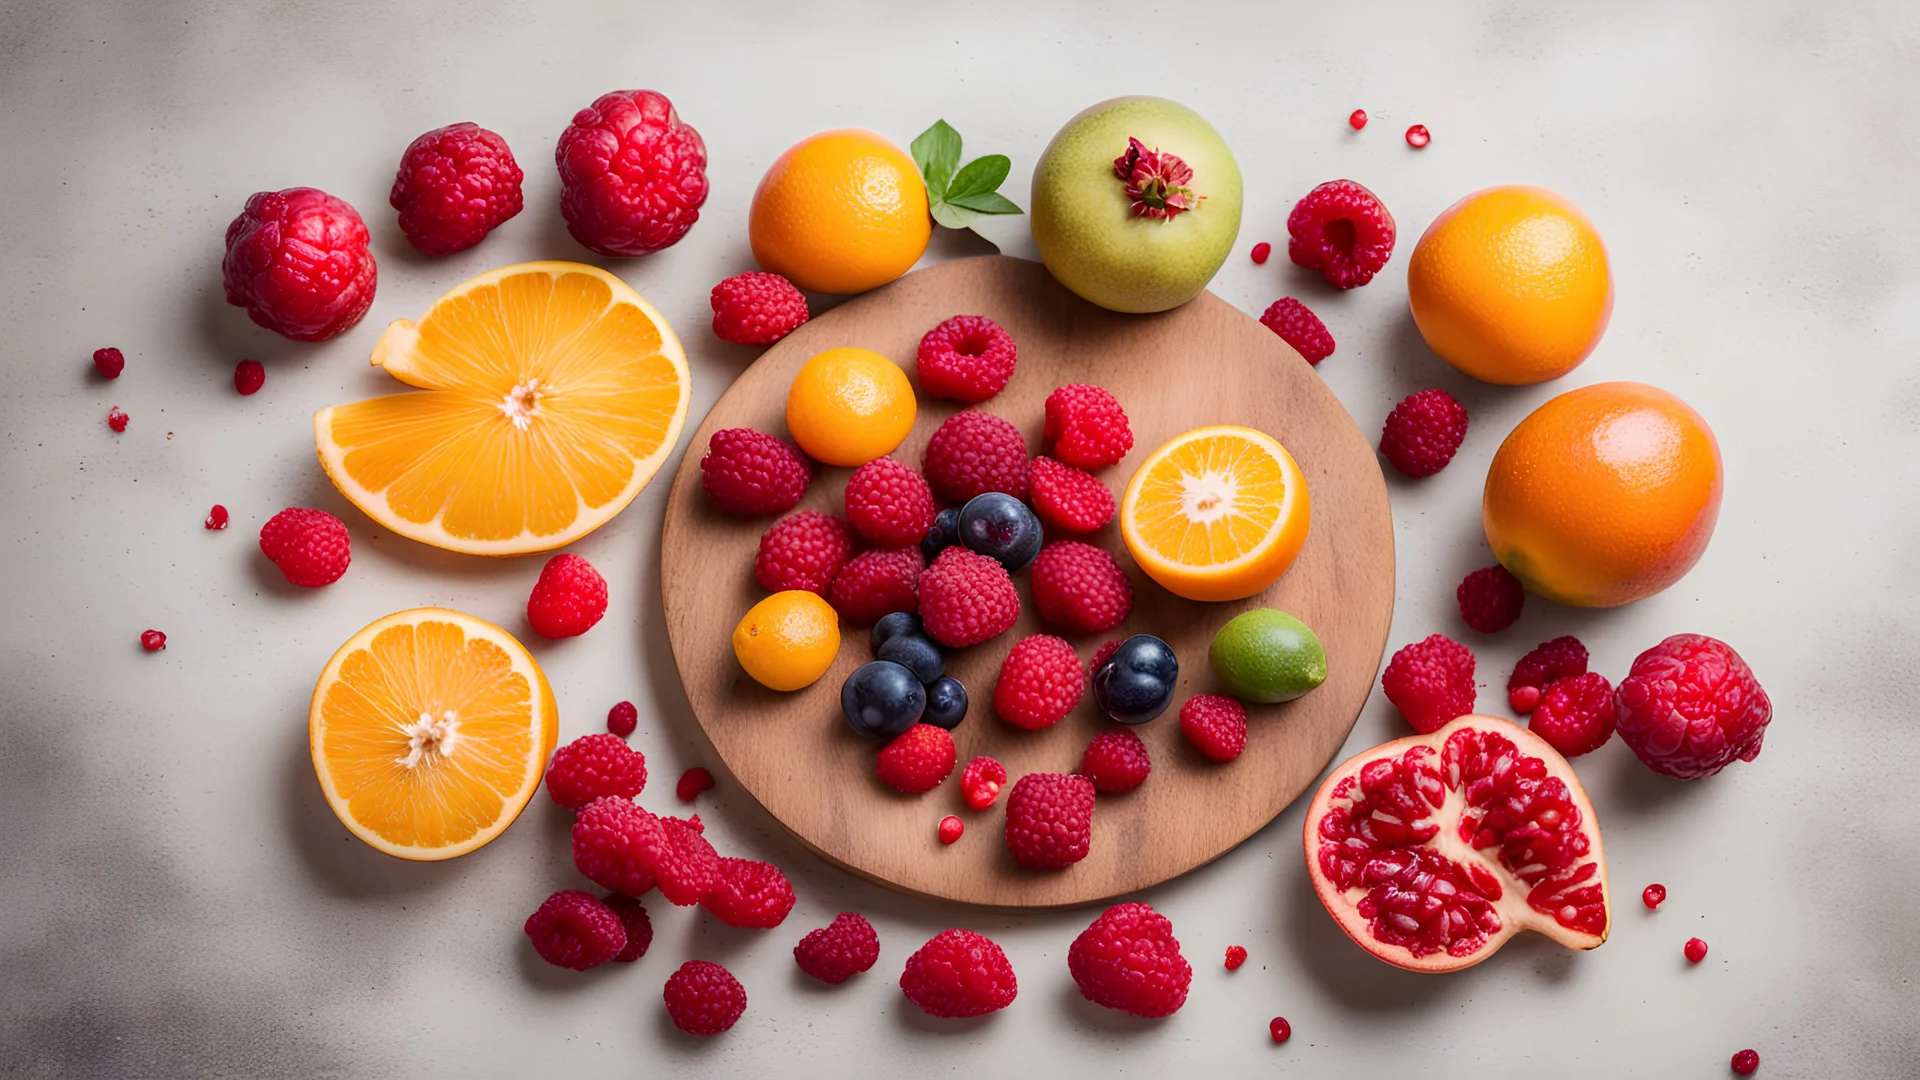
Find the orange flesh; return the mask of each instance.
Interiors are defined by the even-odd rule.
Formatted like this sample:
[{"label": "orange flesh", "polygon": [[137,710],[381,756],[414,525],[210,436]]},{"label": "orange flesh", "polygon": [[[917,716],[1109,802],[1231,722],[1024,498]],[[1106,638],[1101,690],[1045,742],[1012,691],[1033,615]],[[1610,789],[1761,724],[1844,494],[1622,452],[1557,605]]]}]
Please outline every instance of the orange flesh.
[{"label": "orange flesh", "polygon": [[1138,535],[1155,551],[1171,561],[1190,566],[1218,565],[1236,560],[1259,545],[1280,519],[1288,489],[1280,464],[1259,447],[1236,438],[1214,437],[1194,440],[1175,449],[1149,473],[1139,494],[1135,527]]}]

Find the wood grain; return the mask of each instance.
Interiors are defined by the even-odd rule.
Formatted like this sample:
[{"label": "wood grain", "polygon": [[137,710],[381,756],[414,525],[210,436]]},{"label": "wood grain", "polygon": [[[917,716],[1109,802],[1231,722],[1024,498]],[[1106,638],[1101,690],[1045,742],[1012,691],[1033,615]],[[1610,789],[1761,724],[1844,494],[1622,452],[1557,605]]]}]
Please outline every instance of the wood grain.
[{"label": "wood grain", "polygon": [[[670,495],[662,545],[662,595],[675,659],[699,725],[731,777],[809,847],[861,876],[912,893],[992,907],[1052,908],[1099,902],[1165,881],[1224,854],[1277,815],[1320,773],[1343,742],[1374,684],[1391,617],[1395,576],[1389,501],[1372,446],[1310,366],[1263,326],[1208,292],[1174,311],[1147,316],[1108,313],[1068,293],[1036,262],[985,256],[929,267],[830,311],[771,348],[726,391],[692,437]],[[743,521],[715,512],[700,490],[699,461],[713,431],[744,425],[783,435],[786,388],[800,364],[820,350],[845,344],[873,349],[911,371],[919,337],[939,321],[959,313],[988,315],[1007,329],[1019,346],[1019,368],[1006,390],[981,408],[1015,422],[1037,454],[1045,396],[1058,384],[1089,381],[1112,391],[1130,414],[1137,444],[1127,459],[1101,476],[1118,496],[1136,464],[1168,437],[1207,424],[1242,424],[1270,433],[1289,449],[1308,478],[1313,516],[1305,547],[1291,571],[1259,598],[1224,604],[1191,603],[1162,590],[1132,566],[1113,524],[1091,539],[1118,555],[1134,583],[1137,601],[1128,622],[1107,636],[1072,638],[1084,662],[1106,638],[1149,631],[1172,643],[1183,665],[1174,710],[1135,730],[1150,748],[1153,774],[1136,792],[1098,799],[1090,856],[1064,872],[1034,873],[1014,865],[1002,841],[1004,799],[983,813],[963,808],[956,777],[924,797],[899,796],[873,778],[873,747],[849,732],[838,709],[838,689],[849,672],[871,658],[866,628],[848,626],[834,669],[811,687],[788,695],[764,689],[741,672],[728,644],[738,618],[762,596],[750,569],[764,521]],[[1281,607],[1316,628],[1330,656],[1327,683],[1294,703],[1252,707],[1247,751],[1233,764],[1210,764],[1184,742],[1173,711],[1191,694],[1217,689],[1205,657],[1212,634],[1230,617],[1255,605]],[[1069,718],[1044,732],[1023,732],[994,718],[990,701],[999,664],[1014,639],[1041,630],[1022,574],[1023,616],[1011,634],[948,656],[948,670],[968,687],[972,710],[955,734],[962,764],[979,753],[999,758],[1014,778],[1034,771],[1073,771],[1090,736],[1113,726],[1087,697]],[[894,454],[917,467],[930,434],[958,405],[923,399],[913,433]],[[802,506],[839,512],[847,468],[819,468]],[[950,812],[966,821],[967,834],[950,848],[938,844],[935,825]]]}]

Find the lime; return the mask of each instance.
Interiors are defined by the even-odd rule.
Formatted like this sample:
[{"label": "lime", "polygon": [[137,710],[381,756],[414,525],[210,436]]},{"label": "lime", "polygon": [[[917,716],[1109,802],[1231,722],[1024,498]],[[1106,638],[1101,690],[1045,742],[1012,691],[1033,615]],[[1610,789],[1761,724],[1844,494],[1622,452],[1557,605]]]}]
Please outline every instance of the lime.
[{"label": "lime", "polygon": [[1290,614],[1272,608],[1259,608],[1237,615],[1217,632],[1210,645],[1208,661],[1228,694],[1250,703],[1274,703],[1294,699],[1318,687],[1327,677],[1327,658],[1321,642],[1312,629]]}]

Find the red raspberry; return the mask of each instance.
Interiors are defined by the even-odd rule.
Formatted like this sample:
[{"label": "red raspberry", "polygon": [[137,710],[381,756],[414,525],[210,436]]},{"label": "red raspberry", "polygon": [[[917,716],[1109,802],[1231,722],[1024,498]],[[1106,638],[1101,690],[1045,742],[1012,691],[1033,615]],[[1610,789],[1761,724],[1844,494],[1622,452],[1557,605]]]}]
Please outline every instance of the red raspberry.
[{"label": "red raspberry", "polygon": [[1171,1015],[1185,1003],[1192,978],[1191,966],[1183,957],[1169,921],[1146,903],[1131,902],[1110,906],[1071,943],[1068,959],[1069,970],[1082,995],[1094,1003],[1141,1017],[1154,1018]]},{"label": "red raspberry", "polygon": [[1060,638],[1045,634],[1033,634],[1015,643],[1003,661],[993,694],[994,711],[1006,722],[1025,730],[1041,730],[1062,720],[1077,704],[1087,688],[1087,676],[1071,644]]},{"label": "red raspberry", "polygon": [[605,614],[608,602],[608,592],[605,580],[585,558],[564,552],[551,558],[544,567],[528,599],[527,614],[531,626],[544,637],[556,639],[581,635],[593,627]]},{"label": "red raspberry", "polygon": [[717,284],[710,293],[713,332],[723,340],[740,345],[770,345],[780,340],[808,321],[810,314],[805,295],[785,277],[776,273],[754,271],[738,274]]},{"label": "red raspberry", "polygon": [[676,905],[686,906],[698,903],[712,888],[718,869],[718,856],[703,834],[703,828],[696,828],[693,822],[662,816],[654,819],[658,828],[652,831],[642,830],[633,849],[637,866],[653,876],[663,896]]},{"label": "red raspberry", "polygon": [[882,547],[899,547],[918,544],[932,526],[937,510],[928,482],[921,473],[891,457],[875,458],[856,468],[848,479],[844,492],[845,515],[850,524],[867,540]]},{"label": "red raspberry", "polygon": [[983,935],[965,929],[948,929],[934,936],[907,960],[899,984],[905,997],[929,1015],[946,1019],[983,1015],[1007,1007],[1017,996],[1017,978],[1001,947]]},{"label": "red raspberry", "polygon": [[880,949],[877,936],[868,920],[856,913],[844,912],[837,915],[829,926],[815,929],[804,936],[793,950],[796,963],[805,974],[836,986],[854,975],[869,970],[877,961]]},{"label": "red raspberry", "polygon": [[1264,265],[1271,253],[1271,244],[1265,241],[1254,244],[1250,253],[1253,262],[1257,265]]},{"label": "red raspberry", "polygon": [[637,727],[637,708],[629,701],[621,701],[610,709],[607,718],[607,728],[610,733],[623,738],[631,735]]},{"label": "red raspberry", "polygon": [[1741,657],[1724,642],[1702,635],[1680,633],[1641,653],[1616,691],[1617,727],[1624,742],[1647,767],[1668,776],[1689,780],[1713,775],[1735,760],[1752,761],[1758,756],[1771,715],[1771,701]]},{"label": "red raspberry", "polygon": [[703,767],[696,766],[688,769],[683,773],[676,786],[676,796],[682,803],[691,803],[700,794],[715,787],[715,781],[710,771]]},{"label": "red raspberry", "polygon": [[1459,716],[1474,712],[1476,697],[1474,678],[1475,658],[1466,647],[1440,634],[1433,634],[1422,641],[1405,646],[1394,654],[1383,676],[1382,683],[1385,694],[1418,733],[1429,734]]},{"label": "red raspberry", "polygon": [[1614,687],[1599,673],[1590,672],[1559,680],[1549,685],[1529,721],[1529,728],[1565,757],[1570,758],[1591,752],[1605,744],[1614,734],[1616,723]]},{"label": "red raspberry", "polygon": [[359,214],[349,204],[314,188],[298,187],[252,195],[226,232],[222,275],[227,302],[244,308],[256,324],[295,340],[321,342],[357,324],[371,306],[377,286],[377,265],[369,247],[369,234]]},{"label": "red raspberry", "polygon": [[950,845],[958,841],[964,833],[964,822],[956,816],[949,815],[942,818],[939,823],[937,832],[938,838],[943,845]]},{"label": "red raspberry", "polygon": [[1083,753],[1079,773],[1088,778],[1098,794],[1113,794],[1134,790],[1149,776],[1151,765],[1147,749],[1141,739],[1131,731],[1106,731],[1096,735]]},{"label": "red raspberry", "polygon": [[1029,869],[1059,869],[1084,859],[1089,850],[1095,790],[1087,776],[1037,773],[1023,776],[1013,787],[1008,796],[1005,827],[1005,843],[1016,862]]},{"label": "red raspberry", "polygon": [[716,963],[700,960],[689,960],[669,977],[663,989],[663,998],[668,1014],[677,1028],[690,1035],[710,1036],[729,1030],[743,1013],[747,1003],[747,996],[741,984],[727,969]]},{"label": "red raspberry", "polygon": [[243,359],[236,366],[233,381],[237,393],[243,396],[251,396],[263,387],[265,379],[264,367],[257,360]]},{"label": "red raspberry", "polygon": [[116,405],[111,407],[107,416],[108,427],[115,433],[122,433],[126,430],[130,417]]},{"label": "red raspberry", "polygon": [[639,899],[612,892],[601,900],[620,919],[626,934],[625,946],[612,958],[614,962],[633,962],[645,955],[653,938],[653,929],[648,912]]},{"label": "red raspberry", "polygon": [[1319,271],[1327,283],[1343,290],[1367,284],[1387,263],[1393,251],[1396,229],[1393,217],[1373,193],[1358,183],[1342,179],[1319,184],[1295,205],[1288,218],[1289,256],[1296,265]]},{"label": "red raspberry", "polygon": [[1102,643],[1095,652],[1089,668],[1089,677],[1114,654],[1123,642],[1121,639],[1111,639]]},{"label": "red raspberry", "polygon": [[351,543],[347,528],[338,518],[319,510],[289,507],[275,515],[260,530],[259,543],[261,550],[292,584],[310,588],[325,586],[339,579],[351,563]]},{"label": "red raspberry", "polygon": [[1245,749],[1248,729],[1246,708],[1234,698],[1213,694],[1200,694],[1189,698],[1183,705],[1179,713],[1181,733],[1204,756],[1216,762],[1227,762],[1236,759]]},{"label": "red raspberry", "polygon": [[562,184],[561,211],[575,240],[604,256],[638,256],[676,244],[695,222],[709,192],[704,141],[695,129],[681,122],[668,98],[649,89],[609,92],[576,114],[557,142],[555,156]]},{"label": "red raspberry", "polygon": [[761,539],[755,563],[755,581],[771,593],[801,588],[825,596],[835,576],[856,551],[855,535],[844,519],[822,511],[803,510],[783,518],[767,529]]},{"label": "red raspberry", "polygon": [[1055,389],[1046,399],[1043,442],[1052,448],[1054,457],[1067,464],[1089,470],[1107,467],[1118,463],[1132,447],[1134,441],[1127,416],[1117,400],[1103,388],[1082,384],[1069,384]]},{"label": "red raspberry", "polygon": [[626,799],[602,797],[580,810],[571,829],[571,849],[576,868],[590,880],[603,887],[627,895],[638,895],[655,887],[654,875],[639,865],[637,851],[641,836],[650,832],[657,838],[659,826],[653,815]]},{"label": "red raspberry", "polygon": [[1456,588],[1456,598],[1463,620],[1475,631],[1491,634],[1506,630],[1520,617],[1524,603],[1524,588],[1518,579],[1501,564],[1470,572]]},{"label": "red raspberry", "polygon": [[928,396],[976,404],[1000,393],[1014,372],[1017,362],[1017,347],[1007,332],[991,319],[974,315],[955,315],[925,334],[918,345],[916,369],[922,391]]},{"label": "red raspberry", "polygon": [[935,432],[924,451],[922,469],[934,492],[957,505],[985,492],[998,491],[1024,500],[1029,488],[1029,461],[1025,443],[1017,428],[1004,418],[968,408],[947,419]]},{"label": "red raspberry", "polygon": [[704,835],[704,825],[700,817],[697,813],[693,813],[684,821],[687,827],[697,834]]},{"label": "red raspberry", "polygon": [[1509,701],[1514,711],[1523,714],[1530,713],[1537,707],[1545,687],[1558,680],[1587,673],[1589,657],[1587,649],[1575,636],[1567,635],[1542,643],[1522,657],[1508,680]]},{"label": "red raspberry", "polygon": [[797,504],[809,487],[812,469],[807,459],[785,440],[747,427],[716,430],[700,463],[702,488],[716,507],[728,513],[745,516],[784,512]]},{"label": "red raspberry", "polygon": [[1031,588],[1036,611],[1044,621],[1077,633],[1100,633],[1118,626],[1131,612],[1134,597],[1132,585],[1116,559],[1104,549],[1080,542],[1062,540],[1047,545],[1036,558],[1031,569]]},{"label": "red raspberry", "polygon": [[429,131],[416,138],[404,152],[388,200],[398,213],[400,229],[417,250],[429,256],[446,256],[475,246],[491,231],[522,211],[522,172],[503,137],[468,121]]},{"label": "red raspberry", "polygon": [[957,752],[952,736],[947,730],[931,724],[917,723],[882,747],[877,753],[875,771],[879,779],[894,790],[911,795],[922,794],[940,785],[952,773],[957,761]]},{"label": "red raspberry", "polygon": [[963,771],[961,785],[964,803],[972,810],[984,810],[995,802],[1008,779],[1008,773],[1004,766],[993,757],[979,756],[970,760]]},{"label": "red raspberry", "polygon": [[122,351],[117,348],[107,347],[96,350],[92,356],[93,364],[100,375],[106,379],[117,379],[125,367],[125,359]]},{"label": "red raspberry", "polygon": [[140,641],[144,649],[149,652],[165,650],[166,645],[166,634],[156,629],[147,629],[140,634]]},{"label": "red raspberry", "polygon": [[1224,958],[1224,966],[1226,970],[1233,971],[1244,965],[1248,955],[1247,951],[1243,946],[1237,945],[1227,947]]},{"label": "red raspberry", "polygon": [[1273,302],[1260,317],[1260,322],[1294,349],[1311,365],[1315,365],[1334,353],[1336,346],[1333,338],[1319,317],[1298,300],[1291,297],[1284,297]]},{"label": "red raspberry", "polygon": [[556,750],[545,776],[546,787],[554,802],[567,809],[577,810],[604,796],[632,799],[643,790],[647,776],[644,756],[613,734],[598,733],[580,737]]},{"label": "red raspberry", "polygon": [[779,869],[770,862],[723,857],[717,859],[717,868],[711,889],[700,901],[700,905],[722,922],[732,927],[770,929],[782,923],[797,899],[789,882]]},{"label": "red raspberry", "polygon": [[627,945],[627,934],[622,919],[607,905],[590,894],[579,890],[564,890],[553,893],[525,922],[523,928],[538,955],[549,963],[577,970],[586,970],[615,959]]},{"label": "red raspberry", "polygon": [[230,514],[226,507],[220,504],[214,504],[203,523],[205,529],[211,531],[222,531],[228,527],[230,520]]},{"label": "red raspberry", "polygon": [[830,603],[842,617],[853,623],[870,624],[891,613],[916,611],[917,589],[924,567],[924,558],[917,545],[889,550],[869,550],[854,557],[835,576],[827,596]]},{"label": "red raspberry", "polygon": [[1461,446],[1468,426],[1468,418],[1464,407],[1443,389],[1429,389],[1408,396],[1392,410],[1385,422],[1380,447],[1382,453],[1397,470],[1410,477],[1421,478],[1434,475],[1451,461]]},{"label": "red raspberry", "polygon": [[1030,481],[1031,501],[1036,514],[1048,526],[1070,532],[1083,533],[1095,531],[1112,519],[1116,509],[1115,499],[1104,483],[1089,473],[1043,456],[1032,460]]},{"label": "red raspberry", "polygon": [[987,641],[1011,628],[1019,616],[1020,605],[1018,594],[1004,567],[995,559],[958,546],[943,550],[919,581],[919,611],[925,632],[938,643],[955,649]]}]

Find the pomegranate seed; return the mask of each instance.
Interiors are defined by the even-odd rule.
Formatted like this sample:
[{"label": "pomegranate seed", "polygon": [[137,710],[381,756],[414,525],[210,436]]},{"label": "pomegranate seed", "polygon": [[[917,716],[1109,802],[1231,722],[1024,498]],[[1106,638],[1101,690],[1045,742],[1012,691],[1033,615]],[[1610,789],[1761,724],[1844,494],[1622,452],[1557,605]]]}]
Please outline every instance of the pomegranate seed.
[{"label": "pomegranate seed", "polygon": [[1262,241],[1253,246],[1251,253],[1252,261],[1257,265],[1266,263],[1271,253],[1271,246],[1269,242]]},{"label": "pomegranate seed", "polygon": [[687,770],[679,780],[676,789],[677,797],[683,802],[691,802],[701,793],[714,787],[714,779],[711,773],[703,767],[696,766]]},{"label": "pomegranate seed", "polygon": [[261,389],[265,379],[264,367],[257,360],[243,359],[237,364],[233,378],[235,389],[241,396],[249,396]]},{"label": "pomegranate seed", "polygon": [[1408,128],[1405,135],[1406,142],[1412,147],[1417,149],[1426,147],[1432,138],[1427,127],[1421,124],[1415,124]]},{"label": "pomegranate seed", "polygon": [[1642,899],[1645,906],[1649,909],[1656,909],[1666,898],[1666,891],[1663,885],[1656,883],[1648,885],[1642,892]]},{"label": "pomegranate seed", "polygon": [[1363,129],[1366,125],[1368,121],[1368,116],[1364,109],[1356,109],[1349,115],[1348,122],[1351,128],[1356,131]]},{"label": "pomegranate seed", "polygon": [[145,650],[150,652],[163,650],[166,646],[166,634],[156,629],[147,629],[141,633],[140,638],[141,643]]},{"label": "pomegranate seed", "polygon": [[1282,1017],[1276,1017],[1271,1020],[1269,1027],[1270,1035],[1275,1043],[1285,1043],[1290,1037],[1291,1029],[1287,1020]]},{"label": "pomegranate seed", "polygon": [[939,841],[943,844],[950,845],[960,839],[964,831],[964,823],[956,816],[949,815],[941,819],[938,828]]},{"label": "pomegranate seed", "polygon": [[1757,1070],[1759,1063],[1759,1056],[1755,1050],[1750,1048],[1740,1050],[1733,1055],[1731,1061],[1732,1071],[1736,1074],[1744,1076],[1753,1074]]},{"label": "pomegranate seed", "polygon": [[1708,950],[1708,944],[1696,937],[1688,939],[1684,946],[1684,954],[1687,960],[1692,963],[1698,963],[1706,957]]},{"label": "pomegranate seed", "polygon": [[1225,954],[1224,966],[1227,971],[1235,970],[1244,964],[1247,958],[1247,950],[1239,945],[1233,945],[1228,947]]},{"label": "pomegranate seed", "polygon": [[99,374],[105,379],[115,379],[119,377],[125,365],[124,356],[120,349],[108,347],[96,350],[93,354],[92,360]]},{"label": "pomegranate seed", "polygon": [[126,430],[130,417],[117,406],[111,406],[107,418],[107,424],[113,432],[120,433]]},{"label": "pomegranate seed", "polygon": [[607,716],[607,728],[609,732],[623,738],[632,734],[637,726],[637,709],[630,701],[621,701],[611,708]]},{"label": "pomegranate seed", "polygon": [[205,529],[215,531],[224,530],[229,525],[230,517],[227,508],[220,504],[214,504],[204,522]]}]

